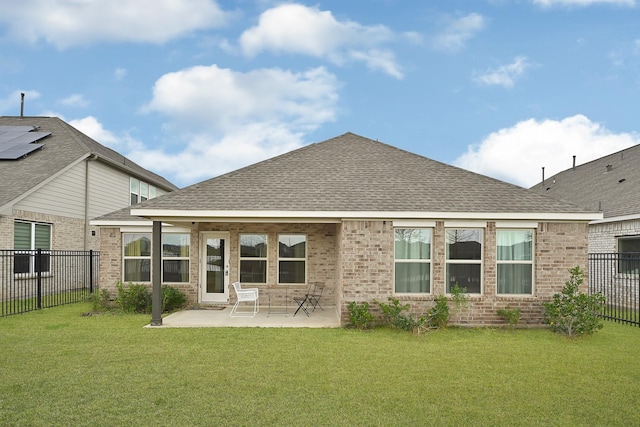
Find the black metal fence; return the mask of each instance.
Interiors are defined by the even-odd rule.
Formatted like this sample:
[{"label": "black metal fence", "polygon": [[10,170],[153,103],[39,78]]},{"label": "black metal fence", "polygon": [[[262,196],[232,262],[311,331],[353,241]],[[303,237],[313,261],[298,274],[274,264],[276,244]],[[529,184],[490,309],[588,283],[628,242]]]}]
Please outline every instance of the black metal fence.
[{"label": "black metal fence", "polygon": [[610,320],[640,326],[640,253],[590,253],[589,258],[589,294],[600,292],[606,299],[603,317]]},{"label": "black metal fence", "polygon": [[11,250],[0,250],[0,316],[5,316],[87,300],[97,287],[99,272],[99,251],[89,251],[39,250],[32,251]]}]

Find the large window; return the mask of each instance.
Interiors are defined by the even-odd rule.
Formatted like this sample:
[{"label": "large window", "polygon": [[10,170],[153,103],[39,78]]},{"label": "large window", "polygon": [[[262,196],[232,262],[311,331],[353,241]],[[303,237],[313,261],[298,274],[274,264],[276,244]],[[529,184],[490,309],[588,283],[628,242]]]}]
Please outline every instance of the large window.
[{"label": "large window", "polygon": [[147,183],[139,180],[135,178],[130,178],[130,205],[134,205],[141,202],[154,198],[157,194],[157,190],[154,186]]},{"label": "large window", "polygon": [[640,256],[640,236],[631,236],[629,237],[622,237],[618,238],[618,250],[619,254],[618,273],[623,274],[636,274],[640,273],[640,263],[638,260],[638,256]]},{"label": "large window", "polygon": [[465,288],[467,293],[474,294],[481,294],[482,246],[482,230],[476,229],[446,229],[446,292],[450,293],[452,288],[457,284],[461,288]]},{"label": "large window", "polygon": [[240,234],[240,282],[245,283],[267,283],[267,278],[268,235],[260,234]]},{"label": "large window", "polygon": [[[151,282],[151,233],[123,233],[123,252],[124,266],[123,281],[128,282]],[[182,283],[189,282],[189,256],[190,238],[189,234],[169,233],[162,233],[162,283]]]},{"label": "large window", "polygon": [[306,283],[306,235],[292,234],[280,234],[278,238],[278,282],[284,284],[302,284]]},{"label": "large window", "polygon": [[524,294],[531,295],[533,291],[533,230],[497,230],[497,294]]},{"label": "large window", "polygon": [[151,282],[151,233],[123,233],[123,247],[124,269],[123,278],[124,282]]},{"label": "large window", "polygon": [[[51,250],[51,225],[49,224],[19,221],[14,221],[14,250],[16,250],[14,261],[14,274],[30,274],[38,271],[43,272],[51,272],[49,251]],[[35,252],[38,248],[44,251],[39,264],[36,258]]]},{"label": "large window", "polygon": [[431,238],[432,234],[431,229],[398,229],[395,229],[395,293],[429,293],[431,288],[430,286],[431,270]]},{"label": "large window", "polygon": [[163,257],[162,261],[163,271],[163,275],[162,282],[167,283],[185,283],[189,282],[189,258],[190,234],[162,234]]}]

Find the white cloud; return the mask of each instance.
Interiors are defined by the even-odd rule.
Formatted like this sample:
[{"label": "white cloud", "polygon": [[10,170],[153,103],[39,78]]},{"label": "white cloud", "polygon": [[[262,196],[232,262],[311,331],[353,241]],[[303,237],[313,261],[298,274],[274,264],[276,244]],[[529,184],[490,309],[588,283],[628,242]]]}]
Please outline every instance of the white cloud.
[{"label": "white cloud", "polygon": [[528,61],[527,57],[523,56],[517,56],[513,63],[501,66],[496,69],[490,69],[485,72],[480,74],[476,74],[473,78],[474,82],[484,85],[495,85],[502,86],[506,88],[510,88],[514,86],[516,79],[522,76],[527,69],[531,67],[531,65]]},{"label": "white cloud", "polygon": [[93,116],[88,116],[82,119],[70,120],[68,123],[83,133],[101,144],[117,150],[123,145],[121,139],[117,137],[111,132],[105,129],[101,123]]},{"label": "white cloud", "polygon": [[450,21],[445,29],[439,34],[434,37],[433,43],[435,49],[454,52],[462,49],[468,40],[474,36],[485,27],[486,21],[482,15],[476,13],[472,13],[467,15]]},{"label": "white cloud", "polygon": [[120,67],[119,67],[114,70],[114,77],[117,81],[121,81],[122,80],[126,77],[127,73],[127,69]]},{"label": "white cloud", "polygon": [[635,6],[636,0],[533,0],[533,3],[540,5],[544,7],[563,6],[588,6],[600,4],[608,4],[626,6]]},{"label": "white cloud", "polygon": [[[180,186],[227,172],[303,145],[303,136],[335,118],[338,84],[334,76],[323,68],[317,68],[298,73],[277,69],[259,69],[244,73],[211,65],[194,67],[167,74],[158,79],[153,90],[153,98],[141,111],[148,113],[157,112],[169,117],[164,129],[177,144],[164,150],[139,150],[128,154],[134,161],[163,175],[176,175]],[[180,153],[172,152],[180,145]]]},{"label": "white cloud", "polygon": [[198,30],[220,27],[225,23],[226,15],[213,0],[138,0],[80,1],[58,0],[22,0],[3,3],[0,21],[8,26],[10,35],[15,38],[26,40],[32,43],[43,40],[61,49],[104,41],[113,42],[129,41],[133,42],[162,43]]},{"label": "white cloud", "polygon": [[572,167],[574,154],[579,165],[640,143],[640,134],[614,133],[597,123],[582,115],[575,115],[559,121],[550,119],[539,121],[532,119],[520,122],[509,128],[502,129],[489,135],[478,146],[469,146],[467,152],[455,160],[454,164],[463,168],[510,182],[528,188],[541,181],[542,167],[545,167],[545,176],[549,177],[557,173]]},{"label": "white cloud", "polygon": [[59,101],[63,105],[69,107],[76,107],[83,108],[88,107],[89,103],[82,94],[73,94]]},{"label": "white cloud", "polygon": [[[246,56],[252,57],[263,51],[300,54],[326,59],[335,64],[340,65],[350,60],[363,61],[370,69],[383,71],[396,78],[403,78],[400,66],[396,63],[392,53],[380,46],[393,40],[397,37],[384,25],[365,26],[352,21],[337,21],[330,11],[322,11],[315,7],[309,7],[297,4],[284,4],[262,12],[257,25],[243,32],[239,41],[241,49]],[[415,40],[416,34],[408,36]]]}]

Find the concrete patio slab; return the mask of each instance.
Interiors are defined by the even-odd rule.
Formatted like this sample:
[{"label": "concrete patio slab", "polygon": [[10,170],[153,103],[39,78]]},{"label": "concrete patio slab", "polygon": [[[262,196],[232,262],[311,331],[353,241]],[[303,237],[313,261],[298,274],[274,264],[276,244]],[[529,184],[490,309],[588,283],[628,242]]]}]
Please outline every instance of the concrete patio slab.
[{"label": "concrete patio slab", "polygon": [[324,310],[316,309],[307,316],[301,309],[294,318],[295,307],[282,308],[272,309],[270,314],[268,307],[261,307],[259,311],[254,318],[248,317],[230,317],[231,307],[227,306],[212,308],[190,309],[170,314],[163,318],[161,326],[146,326],[151,328],[226,327],[249,327],[282,328],[339,328],[341,324],[335,307],[324,307]]}]

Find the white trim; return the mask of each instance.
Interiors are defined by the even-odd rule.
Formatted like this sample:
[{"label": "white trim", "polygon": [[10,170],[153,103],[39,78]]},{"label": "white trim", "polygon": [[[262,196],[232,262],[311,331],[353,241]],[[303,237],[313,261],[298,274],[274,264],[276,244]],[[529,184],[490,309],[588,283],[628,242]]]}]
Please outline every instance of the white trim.
[{"label": "white trim", "polygon": [[444,228],[465,228],[484,229],[487,225],[487,221],[444,221]]},{"label": "white trim", "polygon": [[526,229],[537,229],[539,222],[517,221],[496,221],[496,229],[501,228],[505,228]]},{"label": "white trim", "polygon": [[[152,232],[152,226],[132,226],[126,225],[128,226],[123,226],[119,227],[120,231],[124,233],[143,233]],[[162,233],[188,233],[190,234],[192,230],[189,228],[175,227],[170,225],[162,224]],[[167,230],[164,230],[166,226]]]},{"label": "white trim", "polygon": [[617,222],[623,221],[640,220],[640,214],[633,214],[631,215],[627,215],[614,217],[610,217],[591,221],[590,224],[599,224]]},{"label": "white trim", "polygon": [[294,218],[307,220],[311,219],[325,221],[347,219],[378,219],[382,220],[403,219],[423,219],[498,220],[527,220],[556,221],[589,221],[602,219],[602,213],[578,212],[574,213],[522,212],[455,212],[401,211],[289,211],[267,210],[192,210],[131,208],[131,215],[145,217],[156,220],[171,221],[181,220],[188,221],[205,221],[220,220],[240,222],[250,221],[254,222],[259,219],[281,220]]},{"label": "white trim", "polygon": [[431,228],[435,227],[436,221],[434,220],[393,220],[393,228]]}]

